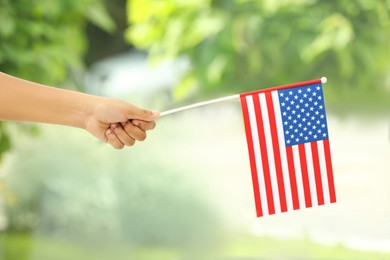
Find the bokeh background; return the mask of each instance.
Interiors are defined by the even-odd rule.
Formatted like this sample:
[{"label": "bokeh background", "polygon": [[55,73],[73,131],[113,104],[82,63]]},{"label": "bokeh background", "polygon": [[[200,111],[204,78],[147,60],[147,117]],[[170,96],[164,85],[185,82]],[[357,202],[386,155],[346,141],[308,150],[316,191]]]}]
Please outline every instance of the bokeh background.
[{"label": "bokeh background", "polygon": [[390,259],[390,0],[326,1],[322,0],[172,0],[0,0],[0,71],[26,79],[53,86],[122,99],[146,108],[163,110],[211,98],[327,76],[329,81],[324,87],[328,116],[337,200],[335,204],[256,219],[244,129],[239,102],[225,102],[161,118],[156,129],[149,133],[148,139],[132,148],[119,151],[100,143],[83,130],[59,126],[9,122],[0,122],[0,259],[323,259]]}]

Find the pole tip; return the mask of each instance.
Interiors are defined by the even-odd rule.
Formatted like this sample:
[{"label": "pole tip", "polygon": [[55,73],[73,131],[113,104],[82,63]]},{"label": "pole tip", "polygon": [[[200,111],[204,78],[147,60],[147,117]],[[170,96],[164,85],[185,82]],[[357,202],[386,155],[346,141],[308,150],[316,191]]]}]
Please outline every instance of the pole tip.
[{"label": "pole tip", "polygon": [[321,77],[321,81],[323,84],[327,82],[327,78],[325,77]]}]

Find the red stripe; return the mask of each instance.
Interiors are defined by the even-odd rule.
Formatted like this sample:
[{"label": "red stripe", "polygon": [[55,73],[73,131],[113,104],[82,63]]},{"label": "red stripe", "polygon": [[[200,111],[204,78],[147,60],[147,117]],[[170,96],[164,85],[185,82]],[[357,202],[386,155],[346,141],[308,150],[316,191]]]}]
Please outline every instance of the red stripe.
[{"label": "red stripe", "polygon": [[327,170],[327,174],[329,187],[330,201],[331,203],[336,202],[336,197],[334,183],[332,166],[331,159],[330,149],[329,140],[327,139],[323,141],[325,153],[326,166]]},{"label": "red stripe", "polygon": [[295,83],[279,86],[268,88],[263,89],[250,92],[248,92],[240,94],[240,96],[244,96],[258,94],[266,92],[270,92],[275,90],[279,90],[291,88],[302,86],[310,85],[313,84],[322,83],[320,79],[315,79],[317,80],[313,80],[301,82]]},{"label": "red stripe", "polygon": [[260,106],[259,95],[253,95],[254,104],[257,122],[257,126],[259,138],[261,154],[263,168],[264,174],[264,178],[266,189],[267,198],[269,214],[275,214],[275,209],[274,205],[273,194],[270,175],[270,171],[269,167],[268,156],[266,146],[264,127],[261,108]]},{"label": "red stripe", "polygon": [[311,142],[312,155],[315,178],[315,179],[317,194],[318,205],[323,205],[324,203],[323,187],[322,183],[320,166],[319,159],[318,151],[318,147],[317,142]]},{"label": "red stripe", "polygon": [[292,146],[287,146],[286,149],[286,153],[289,171],[290,181],[292,195],[293,205],[294,210],[300,209],[299,208],[299,201],[297,187],[296,177],[294,161],[293,157]]},{"label": "red stripe", "polygon": [[[271,132],[272,141],[276,172],[277,179],[278,185],[279,196],[281,211],[286,212],[287,210],[286,197],[284,185],[283,173],[281,159],[278,134],[275,116],[274,106],[271,92],[264,93],[265,94],[268,111],[269,120]],[[278,105],[280,104],[275,104]]]},{"label": "red stripe", "polygon": [[253,142],[250,120],[248,110],[247,102],[245,97],[241,96],[241,103],[243,115],[244,122],[249,154],[251,172],[252,174],[252,179],[254,194],[255,203],[256,207],[256,212],[258,217],[263,216],[260,194],[259,189],[258,176],[255,156]]},{"label": "red stripe", "polygon": [[307,164],[305,147],[304,144],[300,144],[298,145],[299,151],[299,153],[301,168],[302,177],[304,189],[305,201],[306,207],[312,207],[311,195],[309,182]]}]

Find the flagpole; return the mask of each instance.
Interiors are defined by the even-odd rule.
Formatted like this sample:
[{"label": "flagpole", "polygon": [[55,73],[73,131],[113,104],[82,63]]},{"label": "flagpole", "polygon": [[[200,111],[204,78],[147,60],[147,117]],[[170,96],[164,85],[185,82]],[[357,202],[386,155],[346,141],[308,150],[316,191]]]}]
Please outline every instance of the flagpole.
[{"label": "flagpole", "polygon": [[[211,104],[227,101],[239,98],[240,96],[240,94],[236,94],[230,96],[219,98],[207,101],[205,101],[189,105],[177,108],[170,110],[165,111],[160,113],[160,117],[171,114],[186,110],[198,107],[205,106]],[[323,84],[327,82],[327,78],[325,77],[321,77],[321,83],[323,83]]]},{"label": "flagpole", "polygon": [[222,102],[239,98],[241,96],[238,94],[229,96],[206,101],[201,102],[190,105],[185,106],[170,110],[166,111],[160,113],[160,117],[163,116],[178,112],[194,108],[208,105],[210,104]]}]

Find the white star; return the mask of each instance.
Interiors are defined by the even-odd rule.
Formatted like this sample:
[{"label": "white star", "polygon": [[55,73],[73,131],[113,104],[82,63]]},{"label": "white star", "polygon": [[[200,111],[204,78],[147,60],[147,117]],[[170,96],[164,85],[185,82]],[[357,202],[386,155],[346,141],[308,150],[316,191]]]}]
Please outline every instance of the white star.
[{"label": "white star", "polygon": [[283,112],[283,116],[286,116],[287,114],[287,112]]},{"label": "white star", "polygon": [[296,95],[295,94],[294,99],[298,99],[298,96]]},{"label": "white star", "polygon": [[285,106],[285,102],[282,102],[281,105],[284,106]]},{"label": "white star", "polygon": [[299,138],[296,138],[296,142],[299,142]]},{"label": "white star", "polygon": [[309,101],[311,102],[313,100],[310,96]]},{"label": "white star", "polygon": [[299,88],[298,93],[301,94],[302,92],[301,88],[300,90]]},{"label": "white star", "polygon": [[293,123],[296,124],[297,122],[296,118],[294,121],[293,119]]},{"label": "white star", "polygon": [[280,96],[283,97],[284,95],[283,91],[282,93],[281,91]]},{"label": "white star", "polygon": [[290,140],[289,140],[286,141],[288,145],[290,142]]},{"label": "white star", "polygon": [[299,120],[301,118],[301,114],[298,114],[297,117]]},{"label": "white star", "polygon": [[306,122],[306,118],[303,118],[302,121],[305,122]]},{"label": "white star", "polygon": [[290,138],[293,139],[295,137],[293,133],[291,136],[290,134]]},{"label": "white star", "polygon": [[315,96],[318,94],[315,92],[314,91],[312,95]]},{"label": "white star", "polygon": [[299,125],[298,123],[298,127],[301,128],[302,126],[301,122]]},{"label": "white star", "polygon": [[322,120],[324,117],[323,113],[320,117]]},{"label": "white star", "polygon": [[292,116],[290,116],[289,115],[288,120],[291,120],[292,118]]},{"label": "white star", "polygon": [[310,107],[310,111],[314,111],[314,107]]},{"label": "white star", "polygon": [[287,127],[288,123],[287,120],[286,122],[285,120],[284,125],[286,125]]},{"label": "white star", "polygon": [[303,95],[305,99],[307,96],[307,94],[306,94]]},{"label": "white star", "polygon": [[318,87],[315,89],[320,90],[320,86],[316,86]]},{"label": "white star", "polygon": [[292,106],[293,105],[296,103],[293,101],[290,102]]},{"label": "white star", "polygon": [[292,95],[294,93],[291,91],[290,90],[289,95]]},{"label": "white star", "polygon": [[293,125],[291,125],[290,124],[289,129],[293,129]]},{"label": "white star", "polygon": [[302,137],[303,137],[303,133],[300,133],[299,136]]},{"label": "white star", "polygon": [[312,131],[309,131],[308,134],[311,135],[312,135]]},{"label": "white star", "polygon": [[306,135],[304,139],[307,140],[308,140],[308,137]]},{"label": "white star", "polygon": [[285,132],[286,136],[287,135],[291,132],[288,130],[286,131]]},{"label": "white star", "polygon": [[304,127],[303,130],[306,131],[307,131],[307,127]]},{"label": "white star", "polygon": [[296,114],[296,111],[294,110],[290,113],[295,114]]},{"label": "white star", "polygon": [[315,114],[318,115],[319,115],[319,111],[316,111]]},{"label": "white star", "polygon": [[287,101],[289,101],[289,98],[287,97],[284,99]]},{"label": "white star", "polygon": [[311,92],[311,88],[310,87],[306,90],[309,92]]},{"label": "white star", "polygon": [[320,124],[320,120],[317,120],[316,123],[319,124]]},{"label": "white star", "polygon": [[289,105],[287,108],[288,111],[291,109]]},{"label": "white star", "polygon": [[295,129],[294,132],[297,133],[299,132],[298,129]]},{"label": "white star", "polygon": [[324,132],[323,137],[326,137],[328,135],[325,133]]},{"label": "white star", "polygon": [[321,126],[322,128],[326,128],[324,127],[327,125],[323,124]]},{"label": "white star", "polygon": [[303,99],[300,99],[299,102],[302,103],[304,102]]},{"label": "white star", "polygon": [[323,106],[321,105],[320,104],[319,109],[323,109]]},{"label": "white star", "polygon": [[323,98],[320,96],[318,96],[318,99],[321,100]]},{"label": "white star", "polygon": [[312,136],[316,139],[317,139],[317,135]]}]

